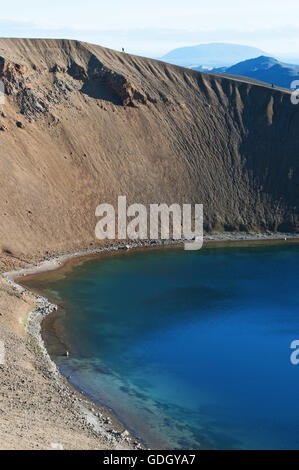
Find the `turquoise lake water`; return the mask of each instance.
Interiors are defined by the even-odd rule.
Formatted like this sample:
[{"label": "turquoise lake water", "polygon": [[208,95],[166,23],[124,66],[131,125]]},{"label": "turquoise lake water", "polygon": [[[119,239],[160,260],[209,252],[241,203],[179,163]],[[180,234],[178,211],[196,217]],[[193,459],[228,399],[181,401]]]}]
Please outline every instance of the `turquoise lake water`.
[{"label": "turquoise lake water", "polygon": [[[52,353],[62,372],[75,385],[93,399],[112,408],[117,416],[151,448],[207,449],[299,449],[299,366],[292,365],[290,343],[299,337],[299,245],[292,244],[267,246],[209,247],[197,252],[186,252],[182,249],[153,250],[121,254],[89,261],[76,267],[67,275],[33,283],[63,303],[64,307],[55,317],[55,329],[60,330],[71,353],[67,359],[52,348]],[[51,337],[49,332],[48,339],[51,352]]]}]

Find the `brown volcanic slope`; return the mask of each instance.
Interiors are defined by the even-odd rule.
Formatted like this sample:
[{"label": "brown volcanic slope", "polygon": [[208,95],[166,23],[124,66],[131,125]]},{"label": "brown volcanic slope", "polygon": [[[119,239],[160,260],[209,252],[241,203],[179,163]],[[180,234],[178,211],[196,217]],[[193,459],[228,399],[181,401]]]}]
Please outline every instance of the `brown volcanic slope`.
[{"label": "brown volcanic slope", "polygon": [[51,254],[95,245],[95,207],[102,202],[116,203],[117,195],[127,195],[129,202],[204,203],[205,230],[296,230],[298,222],[298,207],[299,107],[292,105],[287,92],[185,69],[157,61],[120,53],[90,44],[65,40],[0,39],[0,76],[6,86],[6,103],[1,107],[0,122],[0,175],[0,249],[22,257],[41,257],[47,250]]}]

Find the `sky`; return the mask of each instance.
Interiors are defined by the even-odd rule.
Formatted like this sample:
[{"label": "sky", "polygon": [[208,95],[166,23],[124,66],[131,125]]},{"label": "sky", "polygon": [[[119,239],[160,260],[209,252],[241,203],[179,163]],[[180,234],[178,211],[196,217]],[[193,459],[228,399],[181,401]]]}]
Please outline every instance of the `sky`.
[{"label": "sky", "polygon": [[16,0],[9,2],[0,0],[0,36],[5,37],[38,37],[78,39],[118,50],[124,47],[127,52],[152,57],[160,57],[167,52],[178,47],[213,42],[229,42],[254,46],[280,58],[299,59],[299,3],[294,0],[252,0],[248,1],[234,0],[203,0],[125,0],[51,0],[51,2],[44,2],[33,0]]}]

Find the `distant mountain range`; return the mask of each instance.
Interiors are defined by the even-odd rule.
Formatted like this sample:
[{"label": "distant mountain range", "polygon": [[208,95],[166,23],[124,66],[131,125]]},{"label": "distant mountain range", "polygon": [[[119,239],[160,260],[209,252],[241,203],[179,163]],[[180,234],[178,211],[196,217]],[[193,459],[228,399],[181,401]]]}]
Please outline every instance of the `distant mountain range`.
[{"label": "distant mountain range", "polygon": [[265,52],[257,48],[237,44],[223,43],[211,43],[209,44],[203,44],[195,46],[178,48],[171,51],[162,57],[161,60],[169,63],[186,67],[200,67],[200,70],[203,70],[216,67],[227,67],[237,63],[238,62],[264,55],[268,55]]},{"label": "distant mountain range", "polygon": [[[286,64],[275,59],[275,58],[265,56],[261,56],[254,59],[246,60],[229,67],[222,67],[209,70],[210,73],[218,73],[232,75],[236,75],[248,77],[284,88],[290,88],[291,84],[293,80],[299,80],[299,65]],[[199,66],[196,70],[203,70]]]},{"label": "distant mountain range", "polygon": [[290,88],[292,81],[299,80],[299,65],[284,63],[257,48],[237,44],[223,43],[211,43],[188,47],[177,48],[171,51],[160,59],[169,63],[202,71],[212,73],[242,76],[247,77],[274,85],[279,87]]}]

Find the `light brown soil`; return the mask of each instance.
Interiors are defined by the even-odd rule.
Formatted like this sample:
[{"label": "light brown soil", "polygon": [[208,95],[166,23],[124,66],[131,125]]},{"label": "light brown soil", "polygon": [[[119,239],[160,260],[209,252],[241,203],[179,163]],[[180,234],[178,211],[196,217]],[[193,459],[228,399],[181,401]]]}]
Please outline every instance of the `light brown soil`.
[{"label": "light brown soil", "polygon": [[[65,449],[114,449],[135,448],[135,439],[130,440],[122,438],[121,434],[124,430],[109,411],[90,402],[78,393],[70,388],[63,378],[55,379],[49,373],[49,369],[36,343],[25,336],[25,326],[29,313],[34,307],[33,298],[29,295],[19,295],[4,279],[0,283],[0,339],[5,343],[5,364],[0,366],[0,449],[53,449],[57,443]],[[99,424],[97,431],[91,428],[87,423],[96,420]],[[99,412],[102,418],[96,418]]]},{"label": "light brown soil", "polygon": [[[116,204],[118,195],[126,195],[129,203],[204,203],[204,224],[207,231],[230,230],[274,231],[278,230],[298,231],[299,152],[299,108],[290,103],[290,93],[244,81],[205,74],[75,41],[59,40],[0,39],[0,78],[6,85],[5,104],[0,106],[0,272],[16,269],[55,255],[99,246],[94,233],[96,223],[95,210],[98,204],[105,202]],[[66,448],[108,448],[113,445],[106,438],[101,439],[85,424],[79,411],[71,405],[68,388],[51,379],[40,356],[24,335],[24,322],[33,302],[32,297],[17,295],[5,281],[0,282],[0,336],[5,341],[7,361],[0,369],[0,448],[51,448],[52,443],[61,443]]]},{"label": "light brown soil", "polygon": [[204,203],[205,230],[296,230],[298,218],[298,197],[299,107],[291,104],[289,93],[267,87],[184,69],[157,61],[120,53],[85,43],[59,40],[0,39],[0,75],[6,86],[6,103],[0,108],[6,117],[0,116],[0,150],[0,249],[22,258],[36,258],[97,245],[94,233],[96,222],[95,209],[102,201],[116,204],[118,195],[127,195],[128,202]]}]

